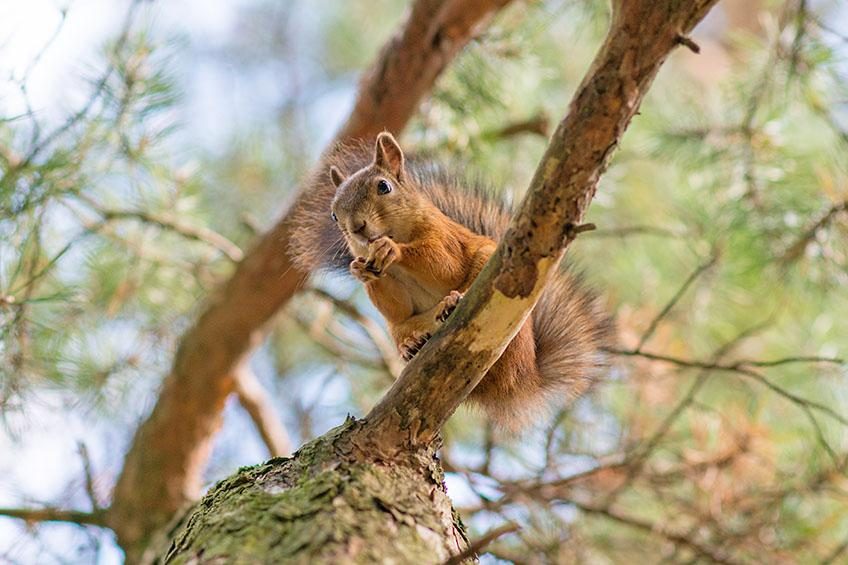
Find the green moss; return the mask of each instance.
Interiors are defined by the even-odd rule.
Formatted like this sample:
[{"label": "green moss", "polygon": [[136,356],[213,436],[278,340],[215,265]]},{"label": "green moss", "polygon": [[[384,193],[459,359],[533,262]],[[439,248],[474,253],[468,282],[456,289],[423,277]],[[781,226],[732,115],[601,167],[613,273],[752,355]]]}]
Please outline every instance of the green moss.
[{"label": "green moss", "polygon": [[165,560],[170,563],[202,562],[253,563],[365,563],[392,559],[398,562],[423,563],[441,562],[465,542],[464,535],[444,490],[441,469],[431,451],[411,460],[417,463],[383,465],[355,460],[346,441],[349,432],[359,424],[349,419],[345,424],[303,447],[291,458],[278,458],[261,465],[241,469],[233,476],[217,484],[192,511],[184,526],[176,535]]}]

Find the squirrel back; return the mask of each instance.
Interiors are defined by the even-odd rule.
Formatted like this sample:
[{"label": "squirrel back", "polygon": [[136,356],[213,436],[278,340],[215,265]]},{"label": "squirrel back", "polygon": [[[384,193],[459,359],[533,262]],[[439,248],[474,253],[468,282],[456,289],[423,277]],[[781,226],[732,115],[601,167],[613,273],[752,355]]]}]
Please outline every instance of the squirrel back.
[{"label": "squirrel back", "polygon": [[[472,395],[471,399],[477,402],[497,424],[513,430],[538,417],[539,409],[579,396],[598,380],[608,365],[603,349],[611,340],[611,322],[597,296],[565,261],[563,266],[548,284],[532,314],[533,336],[538,371],[541,377],[539,386]],[[372,165],[374,155],[373,146],[358,143],[341,145],[325,157],[320,172],[310,179],[309,192],[295,210],[290,252],[294,263],[306,270],[327,269],[346,272],[353,258],[337,225],[331,218],[330,205],[337,190],[326,171],[333,167],[349,173]],[[464,177],[432,162],[414,159],[406,159],[405,170],[408,181],[447,217],[477,234],[499,241],[506,231],[510,220],[510,211],[503,201],[481,185],[468,183]]]}]

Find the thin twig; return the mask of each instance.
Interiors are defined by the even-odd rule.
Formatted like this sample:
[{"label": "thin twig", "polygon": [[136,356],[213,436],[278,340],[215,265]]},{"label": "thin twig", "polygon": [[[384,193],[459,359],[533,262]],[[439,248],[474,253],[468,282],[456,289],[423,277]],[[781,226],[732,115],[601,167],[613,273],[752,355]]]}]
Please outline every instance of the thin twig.
[{"label": "thin twig", "polygon": [[97,513],[101,511],[94,484],[94,476],[91,462],[87,447],[81,440],[78,444],[78,452],[80,455],[82,461],[85,483],[85,487],[94,512]]},{"label": "thin twig", "polygon": [[659,324],[669,313],[676,305],[688,289],[702,274],[716,263],[718,259],[718,254],[713,254],[713,256],[706,262],[698,266],[688,277],[677,291],[659,313],[650,323],[647,329],[641,337],[634,351],[639,352],[642,348],[653,335]]},{"label": "thin twig", "polygon": [[365,315],[361,311],[348,301],[341,299],[322,289],[314,287],[305,289],[321,300],[327,301],[362,327],[378,351],[385,369],[396,379],[402,371],[404,365],[396,348],[377,322]]},{"label": "thin twig", "polygon": [[69,522],[84,525],[107,527],[105,521],[105,511],[87,512],[49,507],[42,508],[0,508],[0,516],[4,516],[23,520],[29,523],[46,522]]},{"label": "thin twig", "polygon": [[807,248],[816,238],[819,232],[827,227],[839,214],[848,212],[848,199],[832,206],[823,214],[792,244],[781,254],[780,262],[785,265],[790,263],[796,260],[803,255]]},{"label": "thin twig", "polygon": [[[830,416],[844,425],[848,426],[848,417],[844,416],[827,406],[811,400],[802,398],[781,388],[770,381],[763,375],[745,367],[745,363],[724,364],[708,362],[699,360],[689,360],[667,355],[642,351],[606,349],[615,354],[627,356],[639,356],[651,360],[669,363],[682,367],[696,368],[738,373],[752,378],[793,402],[806,404],[814,409]],[[817,358],[817,361],[825,361],[835,363],[841,363],[840,359]]]},{"label": "thin twig", "polygon": [[685,235],[679,231],[648,225],[634,225],[632,226],[627,226],[608,228],[600,228],[586,234],[590,237],[595,238],[606,238],[615,237],[622,238],[634,235],[641,235],[672,238],[679,238]]},{"label": "thin twig", "polygon": [[254,373],[246,363],[238,369],[236,376],[236,394],[240,404],[250,416],[272,457],[288,456],[291,452],[291,442],[288,434],[277,412],[266,391]]},{"label": "thin twig", "polygon": [[183,237],[204,243],[216,249],[234,262],[240,262],[243,257],[243,252],[240,247],[224,236],[215,231],[203,226],[195,226],[184,223],[166,214],[158,214],[141,210],[118,210],[98,209],[98,213],[107,221],[112,220],[133,219],[157,226],[163,229],[174,232]]},{"label": "thin twig", "polygon": [[[84,106],[65,121],[65,123],[55,129],[31,148],[28,154],[19,162],[14,171],[25,169],[44,150],[51,145],[54,141],[87,116],[104,91],[109,80],[118,66],[112,61],[97,82],[92,93]],[[112,53],[116,55],[121,52],[129,38],[137,7],[141,4],[143,0],[133,0],[127,12],[119,35]],[[4,175],[0,182],[6,179]]]},{"label": "thin twig", "polygon": [[484,535],[469,543],[469,546],[462,552],[446,560],[442,565],[458,565],[468,560],[474,559],[483,549],[496,540],[504,535],[518,531],[521,528],[516,523],[508,523],[493,529]]},{"label": "thin twig", "polygon": [[545,138],[549,135],[550,127],[550,118],[545,112],[541,112],[531,118],[507,124],[499,128],[481,134],[483,139],[507,139],[522,134],[534,134]]},{"label": "thin twig", "polygon": [[565,501],[575,506],[584,512],[599,515],[620,523],[660,537],[678,545],[684,546],[698,555],[716,563],[731,565],[741,563],[728,554],[720,547],[716,548],[705,545],[693,539],[682,533],[672,531],[662,524],[654,523],[632,516],[627,515],[608,507],[596,506],[569,499]]}]

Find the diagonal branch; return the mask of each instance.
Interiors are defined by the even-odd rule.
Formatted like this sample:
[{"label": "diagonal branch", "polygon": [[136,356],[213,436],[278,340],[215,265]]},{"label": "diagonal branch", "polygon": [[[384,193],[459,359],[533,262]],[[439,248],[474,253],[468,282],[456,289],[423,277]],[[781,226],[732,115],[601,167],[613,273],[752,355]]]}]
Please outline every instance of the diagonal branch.
[{"label": "diagonal branch", "polygon": [[639,352],[648,341],[652,337],[659,325],[677,304],[688,289],[703,273],[714,265],[718,260],[718,255],[714,254],[709,260],[701,264],[694,270],[660,312],[655,317],[650,323],[647,329],[642,335],[634,351]]},{"label": "diagonal branch", "polygon": [[[159,398],[149,418],[137,429],[115,489],[109,521],[132,562],[151,535],[187,502],[199,496],[202,475],[227,397],[235,390],[234,371],[263,340],[266,324],[296,291],[308,274],[296,268],[287,255],[291,213],[285,216],[248,251],[229,281],[214,295],[194,326],[184,335],[176,353],[171,373],[165,378]],[[475,34],[510,0],[416,0],[402,30],[387,43],[360,85],[357,102],[349,118],[329,147],[342,141],[373,136],[385,129],[399,133],[439,75]]]},{"label": "diagonal branch", "polygon": [[367,452],[390,458],[408,446],[428,444],[495,361],[526,319],[567,247],[582,229],[580,224],[600,178],[614,150],[664,60],[680,42],[679,36],[688,33],[717,0],[618,0],[613,3],[613,16],[610,30],[589,71],[572,99],[568,114],[559,125],[537,169],[528,192],[498,249],[447,323],[414,358],[395,385],[367,417],[358,441]]},{"label": "diagonal branch", "polygon": [[251,418],[255,426],[272,457],[287,456],[291,454],[291,443],[287,432],[265,389],[249,366],[243,365],[237,370],[236,381],[236,392],[239,402]]},{"label": "diagonal branch", "polygon": [[186,238],[206,244],[218,250],[233,262],[239,262],[243,257],[242,250],[233,242],[216,231],[205,227],[188,224],[166,214],[159,214],[142,210],[121,210],[97,209],[104,220],[119,220],[130,219],[157,226],[163,229],[172,231]]}]

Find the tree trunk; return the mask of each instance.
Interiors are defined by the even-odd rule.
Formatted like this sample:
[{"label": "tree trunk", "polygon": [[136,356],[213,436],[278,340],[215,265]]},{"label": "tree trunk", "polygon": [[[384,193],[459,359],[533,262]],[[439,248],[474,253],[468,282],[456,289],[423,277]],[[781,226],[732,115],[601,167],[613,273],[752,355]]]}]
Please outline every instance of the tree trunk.
[{"label": "tree trunk", "polygon": [[387,463],[369,461],[354,442],[362,423],[349,418],[346,423],[304,446],[289,458],[277,458],[261,465],[245,468],[217,485],[189,512],[172,537],[173,541],[164,558],[165,563],[359,563],[388,562],[425,564],[440,563],[466,549],[467,543],[463,527],[447,495],[443,480],[443,471],[432,446]]}]

